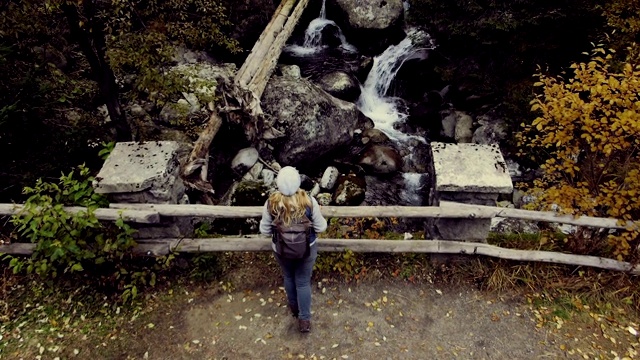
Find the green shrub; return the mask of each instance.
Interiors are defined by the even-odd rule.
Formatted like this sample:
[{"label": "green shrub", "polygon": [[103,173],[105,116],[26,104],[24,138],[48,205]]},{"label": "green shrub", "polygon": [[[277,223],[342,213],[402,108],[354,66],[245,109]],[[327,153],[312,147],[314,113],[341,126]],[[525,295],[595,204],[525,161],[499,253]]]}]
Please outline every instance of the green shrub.
[{"label": "green shrub", "polygon": [[[122,301],[135,299],[140,285],[155,285],[156,275],[154,271],[168,265],[171,257],[158,259],[150,266],[146,266],[142,260],[135,261],[130,251],[136,244],[132,236],[135,231],[120,218],[114,222],[100,222],[94,213],[98,207],[109,205],[104,197],[94,192],[88,167],[80,166],[78,170],[62,176],[58,183],[44,182],[39,179],[34,187],[25,187],[24,193],[30,195],[19,215],[12,216],[11,223],[15,226],[14,237],[36,244],[33,254],[28,258],[5,256],[13,273],[36,274],[44,279],[51,280],[66,275],[71,276],[83,274],[92,281],[97,281],[99,286],[112,287],[121,292]],[[69,211],[65,206],[77,205],[87,208],[77,211]]]}]

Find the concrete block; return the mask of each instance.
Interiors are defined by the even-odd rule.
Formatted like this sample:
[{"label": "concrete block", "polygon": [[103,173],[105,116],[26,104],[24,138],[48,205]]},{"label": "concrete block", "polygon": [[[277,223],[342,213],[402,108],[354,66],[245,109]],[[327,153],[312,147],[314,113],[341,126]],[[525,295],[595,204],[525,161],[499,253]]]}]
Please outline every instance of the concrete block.
[{"label": "concrete block", "polygon": [[151,188],[159,184],[165,185],[173,180],[177,180],[179,175],[179,167],[177,155],[179,143],[170,141],[157,141],[155,142],[125,142],[117,143],[98,174],[94,183],[95,192],[103,194],[120,193],[137,193]]},{"label": "concrete block", "polygon": [[435,192],[461,192],[484,193],[509,193],[513,192],[513,186],[506,163],[497,145],[463,144],[451,144],[435,142],[431,143],[435,176]]}]

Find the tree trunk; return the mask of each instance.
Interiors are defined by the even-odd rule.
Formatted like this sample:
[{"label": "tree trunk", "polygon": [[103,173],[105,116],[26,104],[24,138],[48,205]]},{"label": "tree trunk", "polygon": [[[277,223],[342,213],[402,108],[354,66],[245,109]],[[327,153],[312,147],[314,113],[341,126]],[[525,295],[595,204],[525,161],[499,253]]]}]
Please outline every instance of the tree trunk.
[{"label": "tree trunk", "polygon": [[63,3],[62,8],[66,16],[70,26],[72,37],[76,39],[87,59],[91,67],[94,78],[98,83],[100,93],[107,107],[110,119],[115,129],[117,141],[129,141],[133,139],[131,130],[128,124],[125,114],[122,110],[119,100],[118,88],[115,80],[115,76],[111,68],[106,59],[106,45],[104,31],[104,25],[100,19],[95,15],[93,0],[85,0],[83,3],[84,14],[86,22],[81,19],[78,7],[68,2]]},{"label": "tree trunk", "polygon": [[[254,46],[251,52],[242,66],[235,76],[234,83],[223,96],[224,101],[229,99],[239,105],[234,110],[227,112],[227,118],[243,124],[245,133],[250,141],[255,142],[267,136],[278,137],[283,135],[275,129],[265,129],[265,122],[260,103],[260,99],[285,44],[292,32],[309,0],[299,0],[293,11],[291,11],[297,0],[282,0],[271,20]],[[187,163],[183,168],[183,178],[188,185],[205,193],[211,192],[211,186],[207,183],[208,175],[208,161],[210,145],[221,124],[222,120],[215,109],[206,127],[200,135],[194,146]],[[195,175],[199,172],[198,177],[196,181]]]}]

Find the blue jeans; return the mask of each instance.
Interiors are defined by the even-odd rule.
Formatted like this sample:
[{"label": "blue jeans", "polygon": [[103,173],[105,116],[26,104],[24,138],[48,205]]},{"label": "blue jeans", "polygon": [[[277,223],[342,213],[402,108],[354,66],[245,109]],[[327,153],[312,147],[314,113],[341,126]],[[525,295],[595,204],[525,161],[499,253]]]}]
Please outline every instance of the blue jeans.
[{"label": "blue jeans", "polygon": [[311,320],[311,278],[312,272],[317,256],[317,244],[310,247],[310,256],[304,259],[283,259],[274,253],[276,259],[281,267],[283,274],[285,291],[288,299],[289,305],[297,305],[299,312],[298,318],[302,320]]}]

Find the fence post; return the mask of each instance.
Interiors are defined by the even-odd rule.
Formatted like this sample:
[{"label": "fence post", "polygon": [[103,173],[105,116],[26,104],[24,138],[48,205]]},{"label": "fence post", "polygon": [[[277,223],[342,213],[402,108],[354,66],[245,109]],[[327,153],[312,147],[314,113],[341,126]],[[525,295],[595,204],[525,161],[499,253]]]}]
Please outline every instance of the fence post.
[{"label": "fence post", "polygon": [[[499,194],[513,192],[513,185],[505,161],[497,145],[463,144],[452,144],[433,142],[431,148],[433,163],[433,181],[428,205],[438,206],[441,200],[480,205],[495,206]],[[491,226],[491,219],[434,219],[429,225],[428,229],[433,237],[438,239],[485,242]]]},{"label": "fence post", "polygon": [[[97,193],[106,195],[110,202],[119,203],[167,204],[184,204],[189,202],[185,194],[185,187],[179,173],[180,169],[178,157],[179,143],[172,141],[152,141],[150,142],[121,142],[117,143],[98,174],[93,185]],[[136,237],[147,239],[151,238],[178,237],[191,234],[191,223],[189,219],[182,218],[162,217],[160,225],[135,225],[137,232]]]}]

